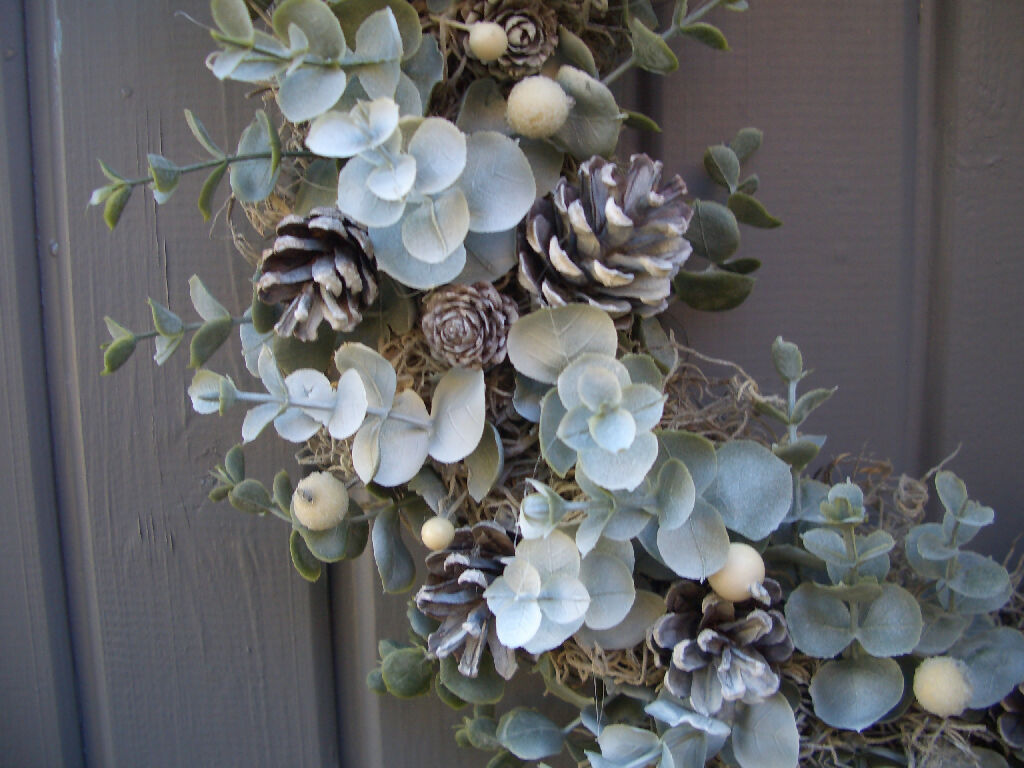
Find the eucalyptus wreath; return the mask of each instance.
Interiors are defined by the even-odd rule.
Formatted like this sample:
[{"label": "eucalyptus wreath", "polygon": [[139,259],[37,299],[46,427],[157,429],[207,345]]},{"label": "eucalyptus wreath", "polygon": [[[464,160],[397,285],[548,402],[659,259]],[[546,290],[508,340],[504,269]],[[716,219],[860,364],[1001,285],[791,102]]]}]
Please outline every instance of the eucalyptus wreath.
[{"label": "eucalyptus wreath", "polygon": [[[1022,760],[1019,699],[1024,666],[1017,573],[966,546],[994,517],[948,469],[897,481],[879,466],[832,464],[811,473],[825,440],[802,427],[835,390],[799,388],[808,374],[797,346],[779,337],[770,350],[782,395],[766,395],[738,368],[716,381],[704,369],[718,364],[679,344],[658,317],[675,300],[707,312],[734,309],[751,293],[759,261],[737,257],[741,227],[774,228],[781,224],[756,197],[760,179],[744,169],[764,137],[752,127],[708,148],[702,160],[720,199],[698,199],[655,158],[615,156],[622,130],[658,130],[652,119],[620,105],[609,86],[632,67],[664,75],[679,67],[669,42],[678,37],[726,50],[725,36],[704,18],[715,10],[746,12],[747,0],[710,0],[693,10],[679,0],[664,26],[648,0],[613,8],[604,0],[367,0],[210,1],[213,76],[258,85],[263,101],[231,152],[222,148],[190,111],[185,122],[210,159],[185,166],[151,153],[146,176],[131,179],[100,163],[108,182],[91,195],[113,229],[136,187],[148,187],[164,205],[186,173],[206,171],[197,206],[207,220],[226,177],[229,206],[242,205],[264,249],[242,248],[252,267],[252,305],[232,313],[194,276],[189,283],[195,323],[150,299],[153,329],[137,333],[109,318],[104,373],[114,373],[149,338],[160,366],[188,339],[192,405],[199,414],[244,407],[243,444],[270,430],[298,447],[299,475],[281,470],[269,485],[248,475],[240,444],[214,470],[213,499],[285,523],[290,555],[299,576],[314,582],[326,564],[356,558],[370,545],[386,593],[415,591],[408,603],[409,638],[380,641],[380,665],[367,675],[371,690],[404,698],[433,694],[465,714],[455,740],[490,753],[489,768],[543,763],[561,754],[593,768],[662,768],[917,765],[923,756],[955,754],[962,764],[994,766]],[[566,721],[536,707],[500,708],[507,680],[528,672],[579,714]],[[236,330],[250,379],[240,383],[205,366]],[[925,504],[934,490],[940,518],[925,522]],[[417,587],[415,559],[425,557],[425,579]],[[957,722],[988,723],[965,735]]]}]

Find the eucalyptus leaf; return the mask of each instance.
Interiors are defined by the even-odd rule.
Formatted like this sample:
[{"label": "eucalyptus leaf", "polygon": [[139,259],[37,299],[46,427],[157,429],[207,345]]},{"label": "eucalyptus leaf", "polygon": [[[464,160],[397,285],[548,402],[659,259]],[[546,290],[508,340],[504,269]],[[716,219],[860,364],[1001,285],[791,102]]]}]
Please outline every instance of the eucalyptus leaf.
[{"label": "eucalyptus leaf", "polygon": [[473,452],[479,443],[484,431],[486,411],[485,400],[485,384],[482,370],[454,368],[444,374],[434,391],[431,409],[432,427],[429,440],[429,454],[438,461],[449,463],[461,460]]},{"label": "eucalyptus leaf", "polygon": [[461,243],[449,256],[439,263],[431,264],[412,258],[403,244],[403,229],[400,223],[386,228],[369,228],[369,234],[373,244],[378,267],[400,283],[411,288],[426,290],[452,281],[462,272],[466,263],[466,249]]},{"label": "eucalyptus leaf", "polygon": [[680,430],[666,430],[657,432],[659,443],[659,455],[657,467],[670,459],[677,459],[686,465],[694,484],[696,494],[702,494],[713,482],[717,474],[717,458],[714,445],[710,440],[694,433]]},{"label": "eucalyptus leaf", "polygon": [[209,221],[212,216],[212,199],[224,176],[228,169],[227,161],[215,166],[204,182],[197,200],[197,205],[204,221]]},{"label": "eucalyptus leaf", "polygon": [[746,127],[737,132],[736,136],[729,142],[730,148],[734,151],[741,162],[745,161],[761,146],[763,139],[763,132],[756,128],[752,127]]},{"label": "eucalyptus leaf", "polygon": [[501,232],[515,227],[529,210],[536,196],[536,186],[530,164],[524,153],[512,139],[495,131],[479,131],[470,135],[467,141],[465,166],[457,183],[465,195],[469,208],[469,230],[476,232]]},{"label": "eucalyptus leaf", "polygon": [[763,204],[751,195],[741,191],[737,191],[730,195],[727,203],[729,210],[733,212],[737,220],[745,224],[759,228],[769,229],[776,228],[783,224],[780,220],[768,213]]},{"label": "eucalyptus leaf", "polygon": [[642,69],[659,74],[668,74],[678,69],[679,63],[677,58],[663,38],[658,34],[650,29],[634,16],[630,15],[627,19],[636,66]]},{"label": "eucalyptus leaf", "polygon": [[1009,576],[1005,568],[991,558],[972,552],[961,552],[957,557],[957,568],[952,578],[947,582],[950,589],[959,594],[969,598],[986,598],[1003,593],[1009,583]]},{"label": "eucalyptus leaf", "polygon": [[277,104],[286,118],[294,124],[310,120],[324,113],[336,104],[344,92],[347,84],[347,75],[342,68],[315,67],[302,67],[282,77],[276,96]]},{"label": "eucalyptus leaf", "polygon": [[698,41],[705,45],[717,50],[729,50],[729,45],[723,33],[715,26],[707,23],[699,22],[678,28],[681,33]]},{"label": "eucalyptus leaf", "polygon": [[525,760],[536,760],[556,754],[561,751],[565,737],[560,727],[538,711],[524,707],[517,707],[504,714],[498,725],[496,736],[503,746],[518,757]]},{"label": "eucalyptus leaf", "polygon": [[702,272],[680,271],[673,281],[676,294],[689,306],[702,311],[725,311],[736,308],[750,295],[755,283],[755,278],[715,268],[711,268]]},{"label": "eucalyptus leaf", "polygon": [[962,635],[969,623],[969,619],[956,613],[947,612],[935,603],[929,602],[923,602],[921,608],[923,627],[920,639],[914,650],[915,655],[930,656],[941,654],[948,650]]},{"label": "eucalyptus leaf", "polygon": [[481,502],[494,486],[501,474],[503,467],[504,451],[500,436],[496,428],[488,422],[481,439],[477,446],[470,455],[466,457],[465,462],[469,477],[467,487],[471,497],[477,502]]},{"label": "eucalyptus leaf", "polygon": [[707,492],[707,499],[717,507],[727,527],[753,541],[764,539],[783,521],[792,504],[793,484],[788,466],[764,447],[752,441],[736,440],[721,445],[717,450],[718,470],[716,479]]},{"label": "eucalyptus leaf", "polygon": [[411,556],[400,534],[399,514],[397,509],[391,506],[380,513],[374,520],[371,537],[374,556],[385,593],[397,593],[405,591],[411,587],[415,578],[415,566]]},{"label": "eucalyptus leaf", "polygon": [[469,232],[464,241],[466,252],[466,262],[462,271],[457,277],[456,282],[463,284],[471,284],[479,282],[494,282],[516,267],[518,261],[515,245],[517,231],[513,228],[502,232],[490,233],[481,233]]},{"label": "eucalyptus leaf", "polygon": [[452,655],[441,659],[439,681],[450,691],[464,701],[477,705],[486,705],[498,703],[504,697],[505,682],[496,672],[490,654],[485,653],[481,660],[476,678],[470,678],[461,674],[458,669],[458,662]]},{"label": "eucalyptus leaf", "polygon": [[893,584],[883,584],[881,595],[870,604],[865,615],[861,618],[856,634],[857,639],[866,651],[874,656],[889,657],[910,653],[919,642],[923,626],[921,612],[917,599],[903,588]]},{"label": "eucalyptus leaf", "polygon": [[828,662],[818,670],[812,679],[809,687],[815,713],[823,722],[836,728],[861,731],[879,720],[900,701],[904,688],[904,676],[898,664],[894,659],[862,657]]},{"label": "eucalyptus leaf", "polygon": [[735,190],[739,182],[740,161],[734,150],[724,145],[720,144],[708,147],[703,156],[704,167],[712,180],[731,191]]},{"label": "eucalyptus leaf", "polygon": [[832,658],[842,651],[855,639],[850,612],[842,600],[813,583],[802,583],[790,596],[785,605],[785,614],[794,643],[800,651],[816,658]]},{"label": "eucalyptus leaf", "polygon": [[448,188],[462,173],[467,163],[467,140],[461,131],[449,121],[440,118],[432,117],[424,120],[414,132],[408,144],[408,151],[416,160],[416,190],[422,194],[427,195],[436,194]]},{"label": "eucalyptus leaf", "polygon": [[293,24],[301,29],[308,41],[310,53],[326,60],[338,60],[346,50],[345,36],[337,19],[327,4],[319,0],[284,0],[276,6],[272,19],[273,30],[280,39],[289,39],[289,27]]},{"label": "eucalyptus leaf", "polygon": [[250,478],[237,483],[229,492],[228,499],[232,506],[242,512],[258,515],[266,514],[272,503],[266,488],[258,481]]},{"label": "eucalyptus leaf", "polygon": [[416,89],[420,99],[421,107],[420,115],[424,112],[428,106],[433,88],[443,77],[443,61],[437,41],[432,35],[426,35],[412,56],[407,56],[402,64],[402,70]]},{"label": "eucalyptus leaf", "polygon": [[402,243],[407,253],[415,259],[431,266],[441,264],[459,248],[464,253],[463,241],[468,231],[470,223],[470,214],[465,195],[460,188],[452,188],[434,198],[427,197],[419,204],[407,209],[401,224]]},{"label": "eucalyptus leaf", "polygon": [[407,699],[424,695],[430,691],[434,675],[434,666],[424,649],[419,647],[397,649],[383,658],[381,668],[382,679],[389,693],[401,699]]},{"label": "eucalyptus leaf", "polygon": [[358,30],[372,14],[388,9],[394,18],[400,37],[402,55],[407,58],[417,53],[421,45],[422,33],[418,12],[405,0],[345,0],[335,3],[332,7],[340,22],[347,39],[356,39]]},{"label": "eucalyptus leaf", "polygon": [[254,119],[242,133],[237,148],[237,155],[267,155],[267,156],[233,163],[230,168],[230,184],[235,196],[240,202],[247,203],[259,202],[271,194],[276,184],[280,169],[280,139],[264,111],[258,110]]},{"label": "eucalyptus leaf", "polygon": [[584,618],[585,625],[596,630],[606,630],[617,626],[627,615],[632,607],[636,592],[631,572],[624,562],[613,556],[594,549],[582,560],[579,578],[591,599]]},{"label": "eucalyptus leaf", "polygon": [[210,8],[213,19],[219,30],[227,37],[233,41],[244,44],[252,41],[254,36],[254,28],[247,8],[243,0],[211,0]]},{"label": "eucalyptus leaf", "polygon": [[231,317],[222,317],[206,321],[196,332],[193,336],[190,345],[190,368],[200,368],[224,343],[230,336],[234,325]]},{"label": "eucalyptus leaf", "polygon": [[777,693],[758,703],[738,704],[732,730],[731,744],[734,755],[742,768],[797,768],[800,749],[800,738],[793,711],[786,699],[781,693]]},{"label": "eucalyptus leaf", "polygon": [[514,323],[508,335],[508,356],[514,367],[522,374],[542,383],[555,384],[559,375],[576,356],[586,353],[614,356],[618,343],[614,323],[604,311],[586,304],[571,304],[560,308],[538,310],[522,317]]},{"label": "eucalyptus leaf", "polygon": [[617,144],[622,122],[625,116],[619,108],[611,91],[599,81],[581,70],[570,66],[564,66],[559,69],[556,79],[559,84],[574,101],[567,121],[552,138],[556,143],[578,160],[587,160],[593,155],[610,156]]},{"label": "eucalyptus leaf", "polygon": [[491,78],[479,78],[470,83],[463,97],[456,123],[457,127],[466,134],[482,131],[493,131],[507,135],[512,132],[505,119],[507,103],[496,81]]},{"label": "eucalyptus leaf", "polygon": [[322,565],[309,550],[298,531],[293,530],[290,535],[289,546],[290,555],[295,568],[302,577],[308,581],[314,582],[319,579],[322,569]]},{"label": "eucalyptus leaf", "polygon": [[379,434],[380,465],[373,477],[374,482],[384,487],[394,487],[408,482],[419,471],[427,457],[430,444],[429,418],[422,399],[410,388],[398,394],[388,415],[381,426]]},{"label": "eucalyptus leaf", "polygon": [[695,200],[693,204],[693,216],[684,236],[693,245],[694,253],[719,265],[734,254],[739,247],[740,235],[736,217],[730,209],[714,201],[702,200]]},{"label": "eucalyptus leaf", "polygon": [[983,709],[994,705],[1010,693],[1024,678],[1024,635],[1017,629],[1003,625],[978,634],[968,635],[955,644],[948,652],[950,656],[960,659],[967,665],[969,681],[972,687],[972,695],[968,706],[973,709]]},{"label": "eucalyptus leaf", "polygon": [[598,647],[605,651],[631,649],[644,642],[647,630],[666,610],[664,599],[655,593],[643,590],[637,590],[630,610],[618,624],[608,629],[596,630],[585,625],[573,637],[579,645],[590,648]]},{"label": "eucalyptus leaf", "polygon": [[718,511],[702,499],[697,499],[693,511],[683,524],[673,529],[657,528],[657,548],[665,562],[679,577],[690,579],[701,580],[721,569],[725,564],[730,543],[726,527]]},{"label": "eucalyptus leaf", "polygon": [[305,170],[300,181],[294,205],[294,212],[298,215],[308,215],[313,208],[324,206],[334,206],[337,199],[338,172],[335,162],[329,159],[320,158],[313,161]]}]

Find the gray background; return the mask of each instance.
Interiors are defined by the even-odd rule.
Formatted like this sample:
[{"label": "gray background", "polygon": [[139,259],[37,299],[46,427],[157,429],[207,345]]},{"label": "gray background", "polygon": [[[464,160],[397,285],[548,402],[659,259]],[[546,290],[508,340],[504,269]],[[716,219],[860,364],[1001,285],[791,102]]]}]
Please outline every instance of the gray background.
[{"label": "gray background", "polygon": [[[112,235],[84,202],[101,180],[95,158],[134,174],[150,150],[184,161],[199,157],[181,114],[189,106],[227,146],[252,116],[242,86],[218,84],[202,65],[211,41],[174,11],[208,19],[206,0],[0,0],[3,86],[0,110],[0,248],[6,272],[0,283],[0,370],[5,398],[0,548],[0,764],[24,766],[248,765],[255,766],[430,766],[451,759],[482,766],[482,754],[455,751],[449,727],[458,717],[432,699],[402,702],[374,698],[363,687],[379,635],[402,636],[402,598],[382,598],[370,558],[331,569],[330,577],[311,587],[292,572],[283,525],[205,502],[206,472],[238,438],[241,416],[198,417],[183,394],[189,377],[179,356],[158,373],[143,349],[115,378],[99,379],[105,313],[139,330],[147,325],[146,295],[186,312],[188,277],[196,271],[232,309],[244,306],[247,271],[220,226],[209,235],[193,205],[199,180],[186,179],[175,200],[159,209],[138,193]],[[1017,500],[1022,409],[1021,206],[1024,160],[1024,3],[1019,0],[791,0],[754,5],[749,14],[714,13],[735,50],[718,54],[689,41],[678,47],[683,68],[667,82],[647,77],[624,88],[623,106],[650,108],[666,132],[643,145],[688,179],[699,180],[702,148],[754,123],[767,137],[751,168],[762,175],[761,199],[786,225],[773,233],[744,229],[744,254],[764,260],[757,289],[743,308],[720,316],[677,311],[673,321],[706,354],[733,359],[769,385],[768,344],[779,333],[800,343],[817,387],[840,384],[840,391],[807,427],[830,435],[829,451],[868,452],[919,474],[963,443],[955,467],[973,495],[998,510],[998,528],[984,542],[991,552],[1004,553],[1022,525]],[[264,437],[247,452],[254,475],[291,462],[288,445]],[[240,363],[223,351],[212,365],[238,376]]]}]

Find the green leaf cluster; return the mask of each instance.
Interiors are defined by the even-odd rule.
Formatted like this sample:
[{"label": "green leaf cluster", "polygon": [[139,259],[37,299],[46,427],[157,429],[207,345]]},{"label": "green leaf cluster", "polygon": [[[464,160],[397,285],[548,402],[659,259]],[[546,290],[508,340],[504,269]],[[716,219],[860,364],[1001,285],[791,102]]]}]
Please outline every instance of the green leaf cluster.
[{"label": "green leaf cluster", "polygon": [[759,228],[774,228],[781,225],[781,221],[770,215],[754,195],[760,183],[756,173],[741,179],[741,166],[760,147],[763,136],[759,129],[748,127],[740,130],[730,142],[708,146],[703,159],[705,169],[712,181],[726,190],[728,196],[725,205],[711,200],[695,200],[694,214],[685,236],[692,246],[694,254],[706,261],[707,267],[702,271],[680,271],[673,282],[677,295],[690,306],[707,311],[717,311],[735,308],[745,300],[752,290],[755,280],[751,275],[761,266],[757,259],[733,258],[740,245],[740,223]]}]

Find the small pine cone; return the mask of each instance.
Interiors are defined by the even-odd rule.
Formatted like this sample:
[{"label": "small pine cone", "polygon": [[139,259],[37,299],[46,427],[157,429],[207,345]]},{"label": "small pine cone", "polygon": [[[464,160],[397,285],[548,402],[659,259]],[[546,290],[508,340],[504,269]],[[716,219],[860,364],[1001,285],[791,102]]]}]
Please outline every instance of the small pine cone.
[{"label": "small pine cone", "polygon": [[693,212],[683,199],[687,187],[678,175],[661,187],[662,164],[643,154],[633,155],[626,169],[595,156],[580,166],[578,187],[561,178],[551,196],[538,200],[528,214],[519,235],[519,282],[542,306],[560,306],[574,302],[587,302],[620,319],[633,312],[648,317],[665,310],[673,279],[693,249],[684,236]]},{"label": "small pine cone", "polygon": [[1024,750],[1024,683],[1021,683],[1000,702],[997,723],[999,735],[1008,746],[1015,750]]},{"label": "small pine cone", "polygon": [[470,285],[449,285],[435,291],[425,298],[421,325],[432,354],[452,366],[485,367],[501,363],[506,358],[506,341],[509,328],[519,318],[515,302],[502,294],[489,283],[481,282]]},{"label": "small pine cone", "polygon": [[[466,24],[482,21],[494,22],[502,26],[508,38],[508,49],[501,57],[487,65],[488,72],[497,79],[516,80],[539,72],[558,44],[558,17],[549,3],[543,3],[537,0],[483,0],[474,4],[465,17]],[[468,35],[462,41],[468,53]]]},{"label": "small pine cone", "polygon": [[471,526],[457,529],[453,540],[446,549],[429,554],[426,559],[427,578],[415,597],[416,607],[423,613],[441,621],[441,625],[428,637],[428,650],[441,659],[453,654],[459,659],[459,671],[467,677],[476,677],[484,648],[489,646],[496,670],[506,679],[510,679],[516,668],[514,652],[499,641],[494,626],[494,618],[483,595],[487,587],[504,572],[504,559],[515,555],[515,546],[509,532],[496,522],[484,521]]},{"label": "small pine cone", "polygon": [[337,208],[323,207],[313,209],[308,216],[287,215],[278,223],[273,247],[264,251],[256,284],[259,300],[268,304],[289,303],[274,328],[280,336],[293,336],[304,341],[315,341],[321,321],[326,320],[335,331],[351,332],[362,321],[362,314],[377,298],[378,290],[372,246],[365,231],[342,215]]},{"label": "small pine cone", "polygon": [[690,697],[691,705],[699,712],[713,716],[727,702],[741,700],[747,703],[757,703],[777,692],[781,680],[775,667],[791,657],[794,647],[783,613],[770,607],[781,602],[782,592],[780,585],[769,577],[763,584],[769,606],[763,606],[753,599],[737,603],[724,600],[697,582],[681,581],[673,585],[666,597],[668,613],[657,621],[652,630],[652,641],[656,649],[671,652],[671,665],[665,678],[665,685],[672,694],[683,699]]}]

